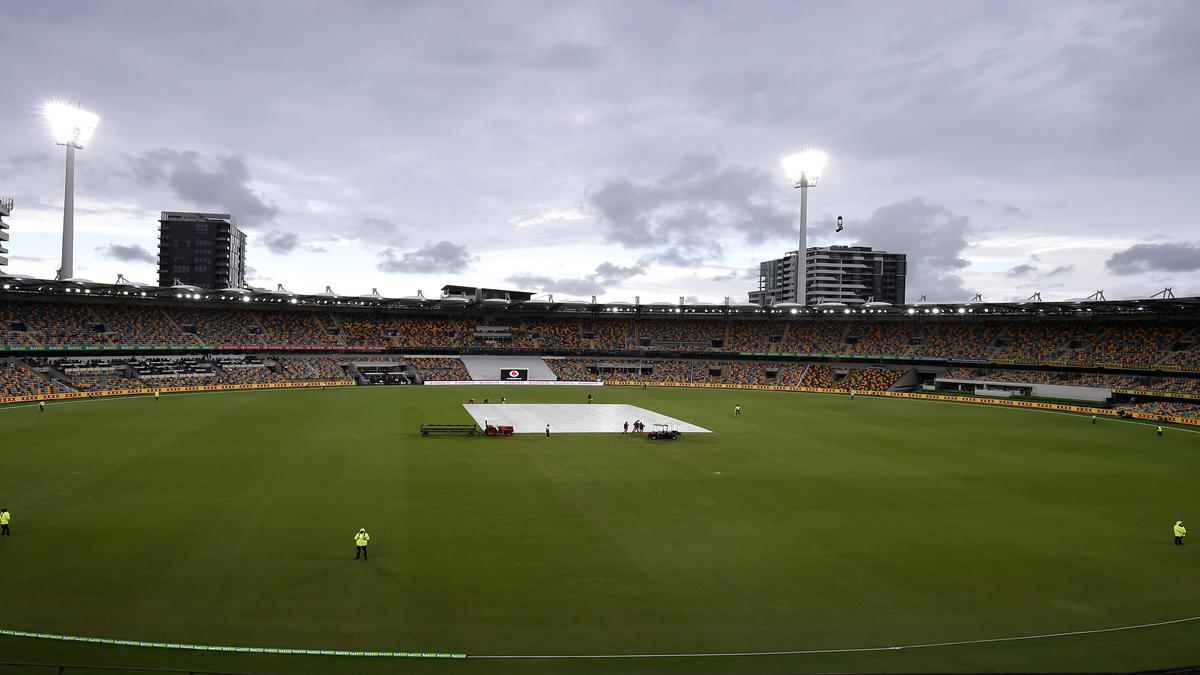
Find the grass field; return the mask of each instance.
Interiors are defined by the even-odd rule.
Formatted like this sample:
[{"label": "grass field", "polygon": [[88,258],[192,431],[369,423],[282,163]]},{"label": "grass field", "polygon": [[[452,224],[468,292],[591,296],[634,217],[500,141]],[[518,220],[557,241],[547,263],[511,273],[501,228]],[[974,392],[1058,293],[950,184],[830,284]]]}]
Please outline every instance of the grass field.
[{"label": "grass field", "polygon": [[[13,537],[0,541],[0,628],[188,643],[378,650],[455,651],[474,656],[775,651],[919,644],[1124,626],[1200,615],[1200,544],[1174,548],[1169,527],[1181,518],[1200,533],[1200,434],[1171,429],[1163,439],[1140,424],[953,403],[798,394],[669,389],[395,387],[164,396],[1,410],[0,504],[13,511]],[[790,673],[810,671],[1125,670],[1200,663],[1200,621],[1125,632],[912,650],[802,655],[597,661],[411,660],[221,654],[0,638],[0,661],[43,661],[300,673]],[[421,422],[470,422],[461,404],[469,396],[507,396],[510,402],[581,402],[590,390],[600,402],[631,403],[710,428],[672,443],[612,435],[420,438]],[[352,534],[361,526],[372,532],[370,562],[354,561]]]}]

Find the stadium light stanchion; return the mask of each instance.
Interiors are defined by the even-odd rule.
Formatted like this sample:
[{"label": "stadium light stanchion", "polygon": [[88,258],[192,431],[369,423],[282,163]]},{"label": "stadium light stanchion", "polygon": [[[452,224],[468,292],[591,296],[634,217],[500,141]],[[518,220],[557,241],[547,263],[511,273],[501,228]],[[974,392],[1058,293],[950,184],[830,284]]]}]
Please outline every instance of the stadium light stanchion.
[{"label": "stadium light stanchion", "polygon": [[784,158],[782,162],[785,173],[792,182],[794,188],[800,189],[801,193],[799,240],[796,270],[795,269],[796,302],[801,305],[806,305],[806,267],[807,215],[808,188],[815,187],[828,161],[827,154],[818,150],[808,149]]},{"label": "stadium light stanchion", "polygon": [[43,112],[50,125],[55,143],[66,147],[66,164],[64,194],[62,255],[59,279],[68,279],[73,277],[73,218],[75,150],[84,148],[88,143],[99,122],[99,116],[69,103],[59,102],[49,102],[43,107]]}]

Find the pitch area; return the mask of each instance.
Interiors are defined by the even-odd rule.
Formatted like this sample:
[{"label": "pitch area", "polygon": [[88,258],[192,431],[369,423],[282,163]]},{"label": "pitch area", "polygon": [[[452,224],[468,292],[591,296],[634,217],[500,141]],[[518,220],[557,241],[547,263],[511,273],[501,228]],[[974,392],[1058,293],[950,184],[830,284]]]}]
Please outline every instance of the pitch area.
[{"label": "pitch area", "polygon": [[[1200,435],[1172,429],[1161,439],[1148,426],[1074,416],[920,401],[732,391],[604,388],[604,398],[702,424],[713,431],[662,444],[619,434],[522,435],[510,438],[419,437],[421,422],[471,422],[462,400],[487,396],[515,403],[578,403],[588,392],[569,388],[399,387],[167,396],[0,410],[4,431],[0,500],[13,514],[13,537],[0,541],[0,628],[217,645],[454,652],[495,655],[733,652],[865,647],[979,639],[1130,625],[1200,615],[1200,545],[1173,547],[1169,527],[1177,519],[1200,521],[1194,477],[1200,473]],[[1129,670],[1200,662],[1200,629],[1194,622],[1129,632],[918,650],[762,657],[571,661],[419,661],[184,652],[0,638],[1,660],[186,667],[258,672],[605,673],[791,673],[809,671]],[[355,561],[352,536],[360,526],[372,532],[371,561]]]},{"label": "pitch area", "polygon": [[650,410],[629,404],[464,404],[465,408],[479,426],[483,427],[488,423],[514,426],[514,433],[543,433],[548,425],[554,433],[626,433],[636,420],[642,422],[648,431],[656,424],[666,424],[672,429],[687,433],[709,433],[708,429]]}]

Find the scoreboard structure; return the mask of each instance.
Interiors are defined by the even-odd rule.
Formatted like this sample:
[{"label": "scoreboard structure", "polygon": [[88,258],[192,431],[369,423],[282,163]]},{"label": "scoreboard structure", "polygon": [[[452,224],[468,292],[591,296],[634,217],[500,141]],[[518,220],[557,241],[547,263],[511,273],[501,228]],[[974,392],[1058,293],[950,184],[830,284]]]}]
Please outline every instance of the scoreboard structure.
[{"label": "scoreboard structure", "polygon": [[513,368],[511,369],[501,369],[500,374],[500,380],[505,381],[528,381],[528,369],[520,368]]}]

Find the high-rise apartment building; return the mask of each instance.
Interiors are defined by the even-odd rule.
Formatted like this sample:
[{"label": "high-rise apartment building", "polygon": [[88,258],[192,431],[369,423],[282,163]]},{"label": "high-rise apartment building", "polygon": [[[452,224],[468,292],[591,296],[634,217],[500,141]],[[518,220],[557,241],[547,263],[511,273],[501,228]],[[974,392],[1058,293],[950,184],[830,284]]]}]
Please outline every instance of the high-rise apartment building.
[{"label": "high-rise apartment building", "polygon": [[159,286],[182,284],[211,289],[245,287],[245,261],[246,235],[236,227],[236,220],[229,214],[215,214],[180,212],[162,212],[160,220],[159,253]]},{"label": "high-rise apartment building", "polygon": [[[847,304],[859,304],[870,301],[905,304],[906,255],[875,250],[864,246],[832,246],[807,248],[806,255],[805,297],[800,304],[813,305],[825,302],[839,302]],[[797,302],[795,271],[797,264],[797,251],[789,251],[783,258],[760,262],[759,288],[749,293],[749,301],[764,306]]]}]

